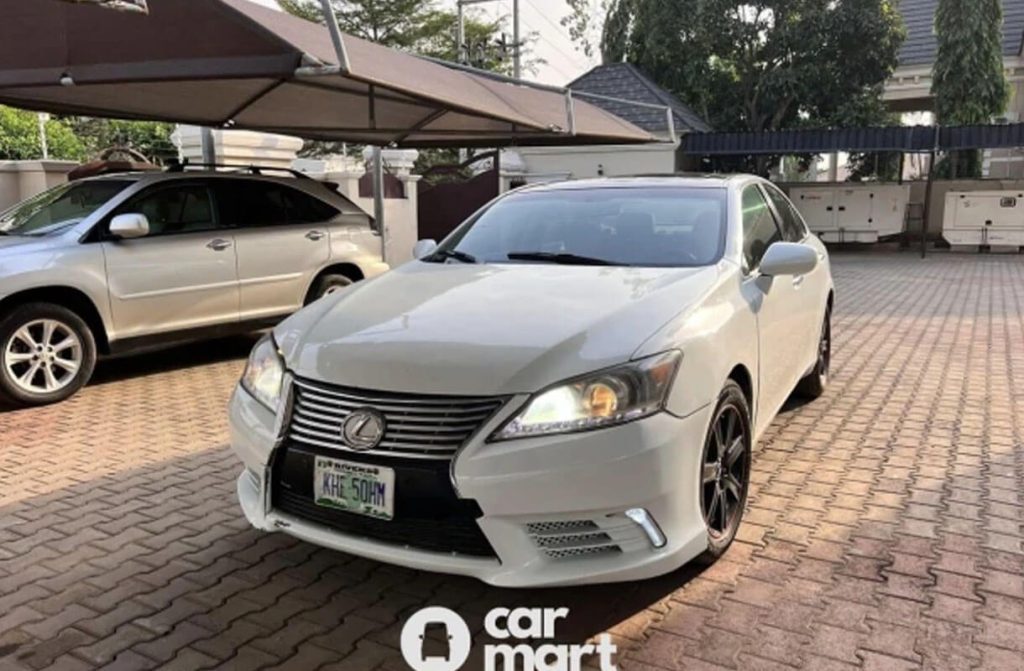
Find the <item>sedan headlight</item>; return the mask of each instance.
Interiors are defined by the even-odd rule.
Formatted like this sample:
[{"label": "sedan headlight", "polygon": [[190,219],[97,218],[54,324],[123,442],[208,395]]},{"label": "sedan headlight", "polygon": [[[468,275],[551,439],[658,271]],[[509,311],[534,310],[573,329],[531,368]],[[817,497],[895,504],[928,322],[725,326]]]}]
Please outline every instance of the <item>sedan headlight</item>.
[{"label": "sedan headlight", "polygon": [[601,371],[557,385],[535,395],[519,413],[492,436],[495,441],[532,436],[583,431],[631,421],[652,415],[663,409],[682,355],[676,350]]},{"label": "sedan headlight", "polygon": [[272,337],[268,334],[258,342],[251,353],[241,380],[241,386],[254,397],[272,411],[276,413],[279,405],[284,372],[284,362]]}]

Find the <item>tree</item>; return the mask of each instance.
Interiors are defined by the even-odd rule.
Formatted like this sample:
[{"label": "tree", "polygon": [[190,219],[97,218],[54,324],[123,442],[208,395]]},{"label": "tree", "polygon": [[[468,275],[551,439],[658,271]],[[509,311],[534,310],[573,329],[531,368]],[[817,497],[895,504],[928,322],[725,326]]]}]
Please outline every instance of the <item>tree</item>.
[{"label": "tree", "polygon": [[601,48],[605,62],[631,61],[686,103],[719,130],[768,131],[797,127],[823,127],[845,125],[883,124],[893,121],[880,102],[881,86],[897,66],[898,50],[905,36],[895,0],[762,0],[748,3],[735,0],[612,0],[606,15]]},{"label": "tree", "polygon": [[[458,60],[457,37],[457,16],[455,12],[438,9],[436,0],[332,0],[340,29],[345,33],[391,47],[423,55],[454,61]],[[510,61],[501,59],[495,46],[504,21],[488,21],[467,14],[464,21],[467,45],[492,45],[490,52],[477,66],[505,73],[511,69]],[[278,0],[283,9],[306,20],[324,23],[320,0]]]},{"label": "tree", "polygon": [[[0,106],[0,160],[33,160],[42,158],[42,149],[39,128],[39,119],[36,113],[4,106]],[[87,156],[88,150],[67,124],[61,119],[52,118],[45,123],[49,158],[64,160],[82,160]]]},{"label": "tree", "polygon": [[[992,117],[1004,112],[1009,96],[1009,88],[1004,72],[1002,48],[1002,28],[1003,20],[1001,0],[940,0],[936,11],[935,22],[938,50],[933,72],[932,92],[934,96],[937,121],[944,125],[968,125],[989,123]],[[958,174],[971,177],[981,177],[980,153],[976,151],[957,152],[953,159]]]},{"label": "tree", "polygon": [[[422,55],[453,61],[459,60],[457,40],[457,16],[455,12],[438,9],[436,0],[332,0],[339,27],[343,32],[391,47]],[[476,67],[506,74],[511,72],[511,60],[495,48],[505,20],[485,21],[477,15],[466,15],[464,19],[465,37]],[[307,20],[324,23],[320,0],[279,0],[279,4],[288,12]],[[416,171],[421,172],[432,164],[455,162],[458,152],[453,149],[433,149],[421,152]],[[318,142],[307,142],[300,153],[303,157],[315,157],[343,153],[344,143]],[[540,62],[527,60],[524,64],[524,70],[528,70]],[[490,48],[478,49],[474,45],[489,45]],[[531,41],[537,38],[532,35],[524,41]]]},{"label": "tree", "polygon": [[172,158],[178,158],[178,149],[170,139],[175,127],[173,123],[115,120],[84,117],[70,117],[65,121],[85,147],[89,156],[95,156],[103,150],[112,147],[126,147],[136,150],[156,163],[163,163]]}]

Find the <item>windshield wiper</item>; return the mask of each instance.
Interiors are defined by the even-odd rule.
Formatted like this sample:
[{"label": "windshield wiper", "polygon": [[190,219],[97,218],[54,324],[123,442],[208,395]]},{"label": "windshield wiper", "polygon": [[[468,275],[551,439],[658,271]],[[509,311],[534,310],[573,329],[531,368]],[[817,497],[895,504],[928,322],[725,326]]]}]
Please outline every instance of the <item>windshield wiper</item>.
[{"label": "windshield wiper", "polygon": [[538,252],[509,252],[506,257],[510,260],[533,261],[539,261],[567,265],[591,265],[608,266],[621,265],[608,260],[598,258],[566,253]]},{"label": "windshield wiper", "polygon": [[477,258],[467,253],[456,250],[451,250],[445,249],[436,251],[432,256],[439,260],[444,260],[450,258],[454,259],[463,263],[472,264],[478,263]]}]

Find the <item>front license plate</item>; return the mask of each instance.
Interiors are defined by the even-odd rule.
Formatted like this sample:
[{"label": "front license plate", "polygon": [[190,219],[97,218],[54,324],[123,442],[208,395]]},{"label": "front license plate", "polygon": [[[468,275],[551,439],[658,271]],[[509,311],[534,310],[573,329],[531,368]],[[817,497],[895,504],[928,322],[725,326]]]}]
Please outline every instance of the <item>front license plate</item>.
[{"label": "front license plate", "polygon": [[393,469],[374,465],[316,456],[314,468],[314,502],[319,505],[379,519],[388,520],[393,519],[395,474]]}]

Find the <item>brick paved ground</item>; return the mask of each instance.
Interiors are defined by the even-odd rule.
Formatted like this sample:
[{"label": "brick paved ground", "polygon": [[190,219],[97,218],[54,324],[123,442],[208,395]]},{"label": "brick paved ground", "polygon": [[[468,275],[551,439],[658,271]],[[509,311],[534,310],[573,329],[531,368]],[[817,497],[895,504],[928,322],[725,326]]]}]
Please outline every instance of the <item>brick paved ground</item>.
[{"label": "brick paved ground", "polygon": [[576,609],[562,635],[575,641],[610,630],[621,644],[620,667],[631,669],[1024,669],[1024,559],[1021,522],[1024,481],[1024,265],[1021,257],[941,256],[923,263],[909,255],[838,256],[834,386],[820,402],[787,410],[772,427],[756,456],[753,494],[739,541],[724,560],[704,572],[689,567],[657,581],[599,588],[519,592],[491,589],[473,581],[388,567],[247,529],[232,499],[237,465],[226,448],[225,403],[251,339],[181,349],[157,357],[105,363],[95,384],[63,406],[0,415],[0,669],[177,668],[403,669],[396,647],[402,618],[424,604],[449,605],[478,619],[491,605],[544,604]]}]

